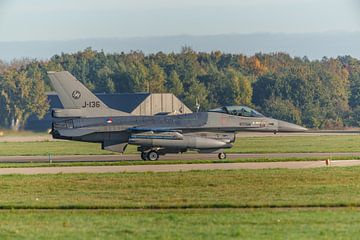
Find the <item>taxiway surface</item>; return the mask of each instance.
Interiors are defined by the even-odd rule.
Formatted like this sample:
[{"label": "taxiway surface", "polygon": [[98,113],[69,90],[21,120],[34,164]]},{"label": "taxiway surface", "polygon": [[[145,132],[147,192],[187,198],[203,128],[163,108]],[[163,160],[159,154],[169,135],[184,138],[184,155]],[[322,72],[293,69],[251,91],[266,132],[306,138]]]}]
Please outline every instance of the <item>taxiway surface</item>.
[{"label": "taxiway surface", "polygon": [[277,169],[281,168],[292,169],[317,168],[322,167],[336,166],[339,167],[360,165],[360,160],[338,160],[331,162],[331,165],[327,165],[325,161],[305,161],[283,162],[265,162],[233,163],[225,163],[203,164],[170,164],[123,166],[92,166],[70,167],[43,167],[21,168],[0,168],[0,175],[11,174],[51,174],[84,173],[110,173],[133,172],[177,172],[182,171],[205,170],[224,170],[247,169]]},{"label": "taxiway surface", "polygon": [[[77,155],[55,156],[50,155],[46,156],[0,156],[0,163],[10,163],[53,162],[102,162],[127,161],[140,160],[140,154],[126,154],[124,155]],[[360,152],[338,152],[334,153],[272,153],[256,154],[248,153],[238,154],[228,154],[227,159],[263,159],[292,158],[321,158],[328,159],[334,157],[352,157],[356,158],[360,157]],[[217,160],[217,154],[168,154],[164,156],[160,156],[160,160]]]}]

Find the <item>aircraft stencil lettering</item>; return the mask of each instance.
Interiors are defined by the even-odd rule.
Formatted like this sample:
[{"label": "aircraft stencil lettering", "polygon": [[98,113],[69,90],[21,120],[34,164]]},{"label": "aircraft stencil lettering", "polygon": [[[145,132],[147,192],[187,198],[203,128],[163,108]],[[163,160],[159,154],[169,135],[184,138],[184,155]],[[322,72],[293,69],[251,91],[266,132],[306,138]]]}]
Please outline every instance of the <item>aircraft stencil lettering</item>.
[{"label": "aircraft stencil lettering", "polygon": [[[185,152],[189,150],[195,150],[201,153],[217,153],[220,159],[227,158],[224,149],[231,148],[237,132],[246,131],[269,132],[302,132],[308,129],[291,123],[266,117],[253,109],[245,106],[226,106],[210,110],[206,112],[198,112],[189,114],[173,115],[137,116],[109,108],[80,82],[68,72],[48,72],[52,84],[59,97],[64,109],[53,109],[52,114],[55,119],[52,128],[52,138],[101,143],[103,149],[123,153],[128,144],[137,145],[143,160],[157,160],[161,154]],[[73,100],[75,96],[81,98],[85,101],[81,104]]]},{"label": "aircraft stencil lettering", "polygon": [[82,108],[100,108],[101,104],[100,106],[100,101],[90,101],[88,102],[84,102],[84,106],[83,104]]}]

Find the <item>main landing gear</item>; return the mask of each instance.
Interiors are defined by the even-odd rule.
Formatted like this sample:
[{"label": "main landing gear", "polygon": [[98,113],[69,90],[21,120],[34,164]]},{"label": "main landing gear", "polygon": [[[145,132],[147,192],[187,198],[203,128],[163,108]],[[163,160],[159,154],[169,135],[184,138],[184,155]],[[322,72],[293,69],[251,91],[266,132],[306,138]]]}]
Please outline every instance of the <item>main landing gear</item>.
[{"label": "main landing gear", "polygon": [[[155,161],[159,159],[160,153],[161,155],[165,155],[163,153],[161,154],[161,148],[159,152],[159,150],[154,149],[152,150],[145,150],[141,151],[141,159],[145,161],[147,160],[151,161]],[[218,153],[218,158],[221,160],[226,159],[227,155],[225,154],[227,153],[222,152]]]},{"label": "main landing gear", "polygon": [[159,153],[157,151],[153,150],[146,152],[141,152],[141,158],[142,160],[146,160],[155,161],[159,159]]},{"label": "main landing gear", "polygon": [[147,152],[141,152],[141,159],[145,161],[147,160]]}]

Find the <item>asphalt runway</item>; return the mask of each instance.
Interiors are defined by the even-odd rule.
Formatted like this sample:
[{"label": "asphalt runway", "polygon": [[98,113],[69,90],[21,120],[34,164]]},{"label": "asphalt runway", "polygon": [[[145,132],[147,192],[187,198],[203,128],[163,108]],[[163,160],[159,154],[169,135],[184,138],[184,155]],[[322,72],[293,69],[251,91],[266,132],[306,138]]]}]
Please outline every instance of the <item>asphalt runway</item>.
[{"label": "asphalt runway", "polygon": [[13,174],[24,174],[28,175],[37,174],[58,174],[81,173],[112,173],[135,172],[178,172],[183,171],[206,170],[224,170],[247,169],[297,169],[314,168],[336,166],[336,167],[353,166],[360,165],[360,160],[339,160],[333,161],[328,166],[325,161],[306,161],[284,162],[273,162],[239,163],[226,163],[204,164],[175,164],[153,165],[143,165],[121,166],[92,166],[70,167],[43,167],[21,168],[0,168],[0,175]]},{"label": "asphalt runway", "polygon": [[[125,155],[79,155],[57,156],[51,156],[53,155],[45,156],[0,156],[0,163],[28,163],[63,162],[102,162],[129,161],[140,160],[140,154],[127,154]],[[282,153],[246,154],[227,154],[227,159],[260,159],[283,158],[310,158],[312,157],[328,159],[334,157],[360,157],[360,152],[338,152],[336,153]],[[160,156],[161,160],[207,160],[217,160],[217,154],[196,154],[187,153],[185,154],[168,154],[164,156]]]}]

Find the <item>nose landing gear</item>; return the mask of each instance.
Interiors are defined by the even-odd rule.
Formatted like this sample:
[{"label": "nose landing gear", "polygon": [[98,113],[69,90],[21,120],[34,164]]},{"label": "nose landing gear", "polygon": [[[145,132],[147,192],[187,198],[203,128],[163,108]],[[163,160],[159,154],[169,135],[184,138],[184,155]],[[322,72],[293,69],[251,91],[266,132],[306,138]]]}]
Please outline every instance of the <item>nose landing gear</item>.
[{"label": "nose landing gear", "polygon": [[218,154],[218,158],[221,160],[226,159],[227,155],[226,157],[226,153],[222,152]]}]

